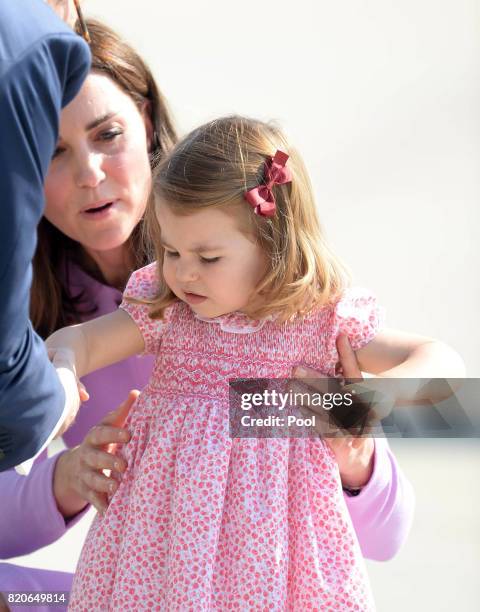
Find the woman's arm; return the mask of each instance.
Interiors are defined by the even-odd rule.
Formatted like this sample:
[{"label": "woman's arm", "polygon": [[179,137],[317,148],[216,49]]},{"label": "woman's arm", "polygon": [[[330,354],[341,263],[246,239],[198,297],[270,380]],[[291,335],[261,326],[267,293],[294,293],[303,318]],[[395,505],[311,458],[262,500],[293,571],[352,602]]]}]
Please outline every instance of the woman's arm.
[{"label": "woman's arm", "polygon": [[[374,560],[383,561],[390,559],[396,554],[406,540],[412,524],[415,503],[413,488],[399,467],[386,439],[365,437],[361,438],[344,437],[328,438],[323,439],[334,454],[338,464],[342,484],[345,490],[344,497],[364,557]],[[344,378],[358,380],[362,378],[355,354],[346,335],[340,334],[336,342],[340,365]],[[294,373],[298,378],[309,378],[309,385],[315,388],[315,379],[323,378],[321,374],[308,368],[297,368]],[[349,488],[362,489],[354,497],[347,492]]]},{"label": "woman's arm", "polygon": [[415,497],[413,487],[401,469],[385,438],[367,439],[374,442],[373,465],[373,471],[369,479],[363,487],[358,495],[352,497],[345,491],[344,498],[364,557],[375,561],[386,561],[394,557],[406,541],[413,521],[415,505]]},{"label": "woman's arm", "polygon": [[45,341],[55,366],[61,365],[66,367],[70,364],[77,378],[127,358],[144,350],[144,342],[141,332],[131,317],[122,308],[114,312],[81,324],[63,328],[55,332]]},{"label": "woman's arm", "polygon": [[2,505],[0,527],[0,559],[6,559],[31,553],[55,541],[63,535],[67,529],[65,520],[57,508],[52,490],[53,475],[58,456],[43,460],[36,460],[28,476],[19,475],[14,469],[0,474],[0,487],[2,499]]}]

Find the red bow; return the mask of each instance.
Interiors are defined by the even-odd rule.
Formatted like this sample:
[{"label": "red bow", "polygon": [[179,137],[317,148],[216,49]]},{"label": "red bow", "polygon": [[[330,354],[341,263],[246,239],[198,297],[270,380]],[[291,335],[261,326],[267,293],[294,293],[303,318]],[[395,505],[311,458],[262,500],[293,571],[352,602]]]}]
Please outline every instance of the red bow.
[{"label": "red bow", "polygon": [[273,217],[276,211],[276,203],[272,188],[276,184],[284,184],[292,181],[292,175],[290,169],[285,166],[289,156],[284,152],[277,150],[273,158],[269,158],[265,163],[265,184],[252,188],[244,193],[244,197],[254,209],[255,213],[262,216]]}]

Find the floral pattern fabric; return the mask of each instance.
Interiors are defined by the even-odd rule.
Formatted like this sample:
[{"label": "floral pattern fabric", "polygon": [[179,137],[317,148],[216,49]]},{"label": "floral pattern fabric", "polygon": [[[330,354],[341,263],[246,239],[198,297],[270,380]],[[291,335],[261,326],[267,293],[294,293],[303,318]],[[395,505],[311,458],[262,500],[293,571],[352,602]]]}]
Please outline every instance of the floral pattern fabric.
[{"label": "floral pattern fabric", "polygon": [[[364,290],[349,290],[337,304],[317,309],[305,318],[281,324],[269,319],[254,323],[239,313],[204,321],[180,301],[169,307],[163,321],[149,319],[147,306],[126,301],[121,304],[141,329],[147,351],[157,356],[152,377],[131,411],[127,425],[133,436],[123,451],[129,466],[104,516],[95,518],[82,551],[71,594],[70,609],[76,611],[240,611],[302,612],[307,611],[370,611],[375,609],[363,560],[343,496],[337,465],[333,455],[320,438],[230,438],[229,431],[228,378],[288,378],[296,365],[303,364],[333,376],[338,357],[334,340],[340,331],[347,333],[356,350],[370,341],[378,330],[381,314],[374,297]],[[149,297],[155,292],[155,268],[153,264],[134,273],[126,290],[126,296]]]}]

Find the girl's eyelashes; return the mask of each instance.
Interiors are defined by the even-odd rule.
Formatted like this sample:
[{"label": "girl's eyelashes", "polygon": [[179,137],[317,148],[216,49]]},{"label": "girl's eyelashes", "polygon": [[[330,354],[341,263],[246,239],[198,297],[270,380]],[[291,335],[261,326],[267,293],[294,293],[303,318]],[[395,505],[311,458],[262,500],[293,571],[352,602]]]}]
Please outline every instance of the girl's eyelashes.
[{"label": "girl's eyelashes", "polygon": [[[200,257],[200,261],[203,263],[207,264],[211,264],[215,263],[220,260],[220,256],[216,257],[208,258],[201,256]],[[166,257],[171,258],[175,258],[179,257],[179,253],[174,251],[170,251],[166,249],[164,249],[165,255]]]}]

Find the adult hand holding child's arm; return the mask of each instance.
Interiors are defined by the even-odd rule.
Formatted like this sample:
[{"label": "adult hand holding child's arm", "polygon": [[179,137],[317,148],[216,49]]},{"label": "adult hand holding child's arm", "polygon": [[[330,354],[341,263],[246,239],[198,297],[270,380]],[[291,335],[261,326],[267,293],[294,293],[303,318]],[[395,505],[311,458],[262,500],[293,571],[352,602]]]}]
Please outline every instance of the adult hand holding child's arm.
[{"label": "adult hand holding child's arm", "polygon": [[[80,446],[62,455],[57,463],[54,479],[54,493],[60,512],[66,517],[72,516],[82,510],[88,501],[94,504],[99,512],[103,512],[107,506],[107,493],[113,493],[116,487],[115,480],[102,473],[104,469],[114,470],[117,474],[122,472],[126,467],[123,461],[107,451],[109,446],[127,441],[124,430],[120,429],[132,404],[136,398],[136,394],[132,392],[127,400],[117,410],[105,417],[98,426],[93,428]],[[78,395],[78,379],[91,372],[144,351],[144,342],[141,333],[131,317],[123,310],[119,309],[111,314],[77,325],[58,330],[47,339],[46,344],[66,393],[73,401]]]},{"label": "adult hand holding child's arm", "polygon": [[[361,437],[357,438],[343,437],[339,438],[323,438],[334,454],[338,463],[343,486],[347,489],[361,487],[361,493],[352,497],[346,491],[345,499],[363,555],[367,558],[380,561],[388,560],[396,554],[408,536],[413,518],[414,506],[414,494],[412,486],[399,467],[386,439],[380,438]],[[346,336],[342,335],[337,338],[338,361],[345,379],[358,379],[362,377],[356,356]],[[302,368],[303,372],[293,372],[298,378],[321,379],[324,375],[308,368]]]},{"label": "adult hand holding child's arm", "polygon": [[[117,488],[121,475],[126,469],[126,462],[115,454],[118,445],[127,443],[131,436],[123,426],[130,410],[139,395],[139,391],[132,390],[126,400],[114,411],[106,415],[99,424],[91,429],[81,444],[75,448],[67,451],[60,456],[56,464],[53,480],[53,493],[59,510],[65,518],[69,518],[83,510],[88,503],[94,505],[98,512],[104,513],[108,505],[108,495],[112,495]],[[111,470],[110,476],[105,475],[104,470]]]},{"label": "adult hand holding child's arm", "polygon": [[[335,438],[327,437],[323,438],[336,457],[343,486],[347,488],[356,488],[364,486],[369,480],[373,470],[374,448],[374,440],[369,437],[362,437],[343,436]],[[340,333],[336,343],[343,376],[346,379],[361,380],[362,376],[355,354],[346,335]],[[320,379],[325,377],[311,368],[297,368],[294,374],[299,378]],[[303,406],[302,411],[317,414]]]}]

